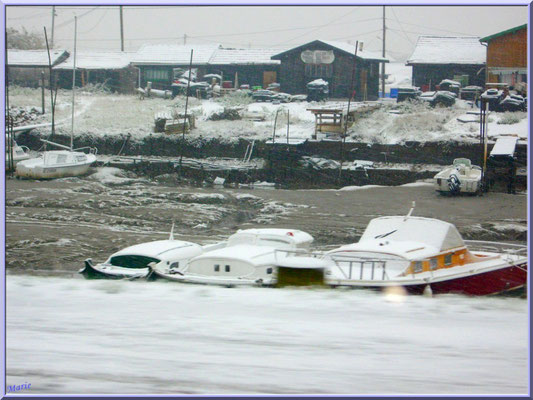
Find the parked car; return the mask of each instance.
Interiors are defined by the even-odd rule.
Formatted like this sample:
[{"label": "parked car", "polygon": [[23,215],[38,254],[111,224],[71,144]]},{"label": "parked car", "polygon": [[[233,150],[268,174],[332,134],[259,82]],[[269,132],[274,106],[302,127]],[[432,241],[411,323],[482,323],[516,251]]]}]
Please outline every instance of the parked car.
[{"label": "parked car", "polygon": [[252,93],[252,100],[258,102],[269,102],[273,101],[274,98],[276,93],[270,90],[257,90]]},{"label": "parked car", "polygon": [[421,101],[425,101],[429,103],[433,107],[438,105],[447,106],[447,107],[453,105],[457,96],[454,92],[446,91],[440,90],[442,91],[425,92],[421,94],[419,98]]},{"label": "parked car", "polygon": [[401,102],[406,100],[413,99],[415,100],[418,99],[422,92],[420,91],[418,87],[399,87],[398,89],[397,98],[397,102]]},{"label": "parked car", "polygon": [[278,93],[274,93],[273,97],[273,101],[278,101],[281,103],[287,103],[291,101],[291,95],[287,93],[280,92]]}]

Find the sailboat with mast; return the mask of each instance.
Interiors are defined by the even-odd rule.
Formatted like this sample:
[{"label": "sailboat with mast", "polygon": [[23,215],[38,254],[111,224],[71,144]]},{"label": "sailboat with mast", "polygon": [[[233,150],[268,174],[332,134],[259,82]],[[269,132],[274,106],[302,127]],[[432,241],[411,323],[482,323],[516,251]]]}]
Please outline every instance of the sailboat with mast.
[{"label": "sailboat with mast", "polygon": [[[87,173],[92,163],[96,161],[97,148],[85,147],[73,149],[74,121],[75,80],[76,76],[76,53],[77,19],[75,16],[74,52],[73,57],[72,107],[72,120],[70,140],[70,146],[67,146],[43,139],[40,140],[47,145],[55,146],[62,150],[46,150],[37,158],[32,158],[18,162],[16,166],[15,174],[19,177],[37,179],[48,179],[77,176],[83,175]],[[52,106],[52,134],[54,131],[54,104]],[[52,81],[51,64],[50,65],[50,82]],[[54,103],[54,96],[52,94],[52,103]]]}]

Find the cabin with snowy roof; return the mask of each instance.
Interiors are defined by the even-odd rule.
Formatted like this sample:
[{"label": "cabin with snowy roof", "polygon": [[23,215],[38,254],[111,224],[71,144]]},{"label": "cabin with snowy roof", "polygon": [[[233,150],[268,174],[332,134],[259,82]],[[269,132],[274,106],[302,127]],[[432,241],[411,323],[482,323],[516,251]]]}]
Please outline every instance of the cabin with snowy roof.
[{"label": "cabin with snowy roof", "polygon": [[[134,53],[130,52],[94,51],[77,51],[75,63],[76,71],[76,87],[83,87],[89,84],[97,85],[102,83],[108,89],[114,92],[123,93],[132,93],[138,85],[138,71],[130,65]],[[56,75],[59,87],[70,89],[72,86],[72,72],[74,65],[74,56],[71,56],[53,68]]]},{"label": "cabin with snowy roof", "polygon": [[[292,94],[307,94],[307,83],[319,79],[327,81],[329,85],[329,98],[348,98],[351,94],[352,69],[355,50],[355,45],[342,42],[316,40],[272,56],[273,60],[280,60],[280,91]],[[361,41],[356,56],[355,78],[354,87],[356,100],[377,100],[379,93],[379,79],[380,63],[389,62],[378,53],[365,50]]]},{"label": "cabin with snowy roof", "polygon": [[487,82],[494,83],[506,83],[511,86],[515,86],[527,83],[527,23],[480,39],[480,42],[487,44],[486,54],[487,66]]},{"label": "cabin with snowy roof", "polygon": [[70,54],[65,50],[56,49],[50,51],[50,59],[47,50],[32,50],[8,49],[6,56],[7,73],[8,83],[12,85],[17,85],[29,87],[40,87],[44,76],[46,86],[48,86],[49,74],[49,62],[54,67],[68,58]]},{"label": "cabin with snowy roof", "polygon": [[201,80],[203,76],[210,74],[220,75],[223,81],[231,81],[231,87],[237,87],[241,84],[266,87],[270,83],[276,81],[279,69],[279,61],[274,60],[270,57],[278,51],[270,49],[248,49],[224,48],[218,44],[210,45],[176,45],[158,44],[156,45],[145,45],[133,56],[132,65],[140,69],[141,74],[140,87],[145,87],[148,81],[152,82],[152,87],[160,89],[169,89],[173,81],[188,70],[191,60],[191,50],[193,51],[192,58],[192,69],[196,72],[197,80]]},{"label": "cabin with snowy roof", "polygon": [[423,91],[436,90],[435,86],[439,84],[442,80],[449,79],[460,82],[464,85],[485,86],[485,71],[486,49],[479,41],[479,37],[467,36],[458,37],[442,36],[420,36],[411,57],[407,60],[406,65],[412,66],[412,86],[421,87]]}]

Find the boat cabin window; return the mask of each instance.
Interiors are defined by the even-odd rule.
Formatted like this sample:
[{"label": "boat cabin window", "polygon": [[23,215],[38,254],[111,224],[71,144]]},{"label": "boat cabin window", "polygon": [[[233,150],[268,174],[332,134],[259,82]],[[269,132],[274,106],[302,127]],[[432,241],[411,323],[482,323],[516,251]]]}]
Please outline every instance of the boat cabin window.
[{"label": "boat cabin window", "polygon": [[220,265],[216,264],[214,266],[214,270],[215,272],[219,272],[220,270]]},{"label": "boat cabin window", "polygon": [[430,269],[432,270],[436,270],[438,265],[437,260],[436,258],[431,258],[430,261]]},{"label": "boat cabin window", "polygon": [[267,274],[272,274],[273,270],[272,268],[267,268],[266,273]]},{"label": "boat cabin window", "polygon": [[444,263],[447,267],[448,266],[452,264],[452,254],[446,254],[444,257]]},{"label": "boat cabin window", "polygon": [[226,272],[230,272],[230,265],[225,265],[225,270]]},{"label": "boat cabin window", "polygon": [[175,262],[171,264],[169,268],[171,269],[174,268],[179,268],[179,262]]},{"label": "boat cabin window", "polygon": [[67,159],[67,155],[63,154],[59,154],[58,156],[57,154],[57,163],[59,164],[66,163]]},{"label": "boat cabin window", "polygon": [[422,261],[416,261],[414,264],[414,271],[417,272],[422,272],[423,268],[422,265]]},{"label": "boat cabin window", "polygon": [[76,156],[76,161],[78,162],[82,162],[86,161],[86,156],[84,155],[79,155],[81,156]]},{"label": "boat cabin window", "polygon": [[161,262],[158,259],[146,256],[136,255],[122,255],[118,256],[110,258],[110,264],[116,266],[128,268],[147,268],[149,263],[153,262],[157,263]]}]

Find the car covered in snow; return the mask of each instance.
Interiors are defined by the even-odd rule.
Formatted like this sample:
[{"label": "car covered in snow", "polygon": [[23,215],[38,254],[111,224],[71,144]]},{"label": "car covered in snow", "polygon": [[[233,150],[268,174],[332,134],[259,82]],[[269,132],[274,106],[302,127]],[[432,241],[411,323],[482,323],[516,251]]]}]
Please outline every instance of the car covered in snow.
[{"label": "car covered in snow", "polygon": [[274,92],[270,90],[257,90],[252,93],[252,100],[256,102],[270,102],[274,100],[277,93]]}]

